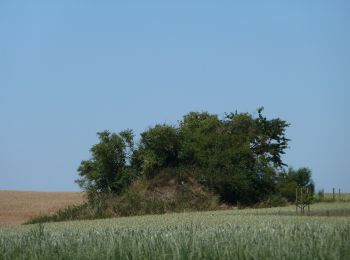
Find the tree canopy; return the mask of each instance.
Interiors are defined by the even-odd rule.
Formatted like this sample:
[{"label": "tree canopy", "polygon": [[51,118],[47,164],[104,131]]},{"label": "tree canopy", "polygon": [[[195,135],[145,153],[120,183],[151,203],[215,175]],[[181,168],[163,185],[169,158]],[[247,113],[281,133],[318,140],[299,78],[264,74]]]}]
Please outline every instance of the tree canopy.
[{"label": "tree canopy", "polygon": [[[203,185],[220,196],[223,201],[230,203],[242,202],[246,204],[255,203],[265,199],[272,194],[282,194],[290,200],[290,194],[285,190],[292,189],[293,184],[302,185],[311,185],[311,172],[304,170],[295,175],[291,170],[287,173],[284,169],[286,165],[281,158],[288,146],[289,139],[284,135],[289,124],[280,118],[268,119],[263,115],[263,108],[259,108],[256,117],[248,113],[228,113],[221,119],[216,115],[205,112],[191,112],[184,116],[178,125],[158,124],[142,133],[138,145],[134,146],[134,137],[131,130],[124,131],[114,135],[107,131],[97,133],[101,142],[91,147],[92,159],[82,162],[78,170],[81,178],[78,182],[86,191],[118,193],[125,189],[133,177],[153,178],[162,173],[165,169],[172,168],[175,173],[184,172],[190,173]],[[304,180],[300,180],[302,174]]]},{"label": "tree canopy", "polygon": [[97,133],[99,138],[100,142],[92,147],[90,150],[92,155],[91,159],[82,161],[78,169],[79,174],[81,178],[77,180],[77,183],[85,190],[91,193],[101,192],[106,193],[120,193],[127,185],[130,180],[131,175],[127,164],[133,150],[133,134],[131,130],[127,130],[121,132],[118,134],[105,131]]}]

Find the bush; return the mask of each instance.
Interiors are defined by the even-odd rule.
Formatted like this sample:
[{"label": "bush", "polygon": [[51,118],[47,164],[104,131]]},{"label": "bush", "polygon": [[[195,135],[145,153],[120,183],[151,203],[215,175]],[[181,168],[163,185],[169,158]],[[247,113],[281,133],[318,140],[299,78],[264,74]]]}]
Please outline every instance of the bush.
[{"label": "bush", "polygon": [[97,193],[112,193],[117,194],[123,192],[130,183],[134,175],[133,169],[127,165],[131,158],[131,154],[133,150],[133,135],[131,130],[127,130],[121,132],[118,134],[105,131],[98,133],[100,142],[92,147],[90,150],[92,154],[92,159],[82,161],[78,169],[79,174],[81,178],[76,181],[80,186],[84,190],[90,195]]},{"label": "bush", "polygon": [[280,195],[284,197],[290,202],[295,202],[296,194],[296,188],[299,187],[303,187],[308,188],[311,193],[312,196],[314,192],[314,184],[311,177],[311,170],[307,168],[302,168],[295,170],[293,168],[289,168],[288,171],[284,171],[279,174],[277,180],[277,190],[279,191]]},{"label": "bush", "polygon": [[80,178],[77,182],[88,194],[88,203],[60,211],[51,216],[44,216],[31,221],[54,221],[76,219],[103,218],[113,216],[127,216],[187,210],[207,210],[217,208],[219,200],[224,203],[243,205],[259,205],[272,206],[285,204],[287,199],[291,203],[295,198],[296,187],[306,187],[315,192],[310,169],[304,168],[279,172],[285,165],[281,159],[289,141],[284,134],[289,125],[286,121],[276,118],[268,120],[262,113],[263,108],[259,108],[257,117],[247,113],[229,113],[222,119],[215,115],[204,112],[192,112],[184,116],[177,127],[163,124],[153,127],[142,133],[138,147],[134,147],[133,132],[128,130],[117,133],[105,131],[98,133],[99,142],[90,149],[92,155],[91,159],[82,161],[78,170]]},{"label": "bush", "polygon": [[107,218],[114,217],[153,214],[163,214],[169,212],[177,212],[199,210],[211,210],[218,209],[218,198],[213,194],[209,192],[192,177],[185,177],[181,174],[181,180],[170,176],[172,171],[166,171],[156,177],[156,178],[149,180],[145,178],[140,178],[134,181],[128,190],[119,195],[108,193],[94,194],[88,202],[79,206],[70,207],[59,211],[53,215],[42,216],[31,219],[27,224],[58,221]]},{"label": "bush", "polygon": [[85,214],[84,215],[81,213],[85,212],[88,207],[88,204],[81,204],[83,205],[75,206],[70,206],[64,209],[60,210],[54,214],[52,215],[46,215],[35,217],[26,222],[25,224],[34,224],[48,222],[52,222],[65,221],[81,219],[90,219],[88,218],[90,217]]},{"label": "bush", "polygon": [[266,200],[262,201],[256,205],[256,207],[261,208],[279,207],[288,205],[288,201],[287,199],[283,197],[278,194],[274,194],[274,195],[269,196]]},{"label": "bush", "polygon": [[138,150],[134,152],[133,161],[134,165],[141,174],[150,177],[154,177],[161,169],[169,167],[176,167],[178,163],[178,155],[180,144],[180,139],[178,133],[178,129],[172,126],[167,125],[163,124],[164,125],[158,125],[146,131],[141,134],[141,139],[140,144]]}]

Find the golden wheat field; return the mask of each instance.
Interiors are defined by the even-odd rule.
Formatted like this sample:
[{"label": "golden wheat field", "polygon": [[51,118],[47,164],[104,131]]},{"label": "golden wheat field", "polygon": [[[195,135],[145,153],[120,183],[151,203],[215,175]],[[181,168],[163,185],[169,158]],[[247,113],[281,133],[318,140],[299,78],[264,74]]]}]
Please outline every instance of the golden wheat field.
[{"label": "golden wheat field", "polygon": [[26,221],[35,216],[43,214],[49,214],[56,211],[69,205],[74,205],[82,203],[84,200],[84,193],[80,192],[44,192],[22,191],[0,191],[0,225],[5,225],[20,224]]}]

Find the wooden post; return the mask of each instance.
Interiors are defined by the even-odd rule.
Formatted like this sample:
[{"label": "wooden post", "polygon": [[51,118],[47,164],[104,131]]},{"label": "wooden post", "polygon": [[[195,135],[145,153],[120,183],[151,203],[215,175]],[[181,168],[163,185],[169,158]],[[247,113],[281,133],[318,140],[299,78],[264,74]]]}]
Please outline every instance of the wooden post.
[{"label": "wooden post", "polygon": [[301,195],[300,193],[301,197],[300,199],[301,207],[301,213],[303,214],[304,213],[303,202],[303,188],[301,188]]},{"label": "wooden post", "polygon": [[298,213],[298,188],[296,188],[296,202],[295,200],[296,208],[296,213]]},{"label": "wooden post", "polygon": [[324,189],[322,189],[322,201],[324,201]]},{"label": "wooden post", "polygon": [[307,206],[307,212],[309,217],[310,215],[310,208],[311,196],[311,192],[309,188],[305,187],[300,187],[296,188],[296,197],[295,201],[296,205],[296,214],[304,215],[305,213],[305,209]]},{"label": "wooden post", "polygon": [[333,188],[333,200],[335,200],[335,188]]},{"label": "wooden post", "polygon": [[309,188],[307,188],[307,199],[306,204],[307,202],[307,207],[308,217],[310,215],[309,208],[309,196],[310,198],[309,193]]}]

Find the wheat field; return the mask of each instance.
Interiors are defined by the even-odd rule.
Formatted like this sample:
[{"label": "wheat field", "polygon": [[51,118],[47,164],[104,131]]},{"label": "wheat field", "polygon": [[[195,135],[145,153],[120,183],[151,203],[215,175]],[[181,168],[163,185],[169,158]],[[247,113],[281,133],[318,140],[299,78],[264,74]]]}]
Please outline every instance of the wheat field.
[{"label": "wheat field", "polygon": [[[350,259],[350,203],[319,203],[311,206],[315,216],[296,216],[294,206],[266,209],[226,210],[222,211],[181,213],[128,217],[100,220],[76,221],[5,227],[0,227],[0,259],[153,259],[327,259]],[[335,213],[327,217],[326,211]]]},{"label": "wheat field", "polygon": [[33,216],[45,213],[49,213],[65,206],[84,202],[83,193],[59,192],[60,193],[38,192],[0,191],[0,251],[0,259],[188,259],[350,259],[350,202],[317,203],[312,205],[310,216],[296,216],[295,206],[259,209],[227,210],[204,212],[189,212],[158,215],[151,215],[95,220],[75,221],[27,225],[15,225],[26,221]]},{"label": "wheat field", "polygon": [[7,225],[20,224],[29,220],[30,218],[44,214],[49,214],[66,207],[69,205],[81,204],[84,200],[84,194],[80,192],[44,192],[22,191],[2,191],[0,193],[0,225]]}]

